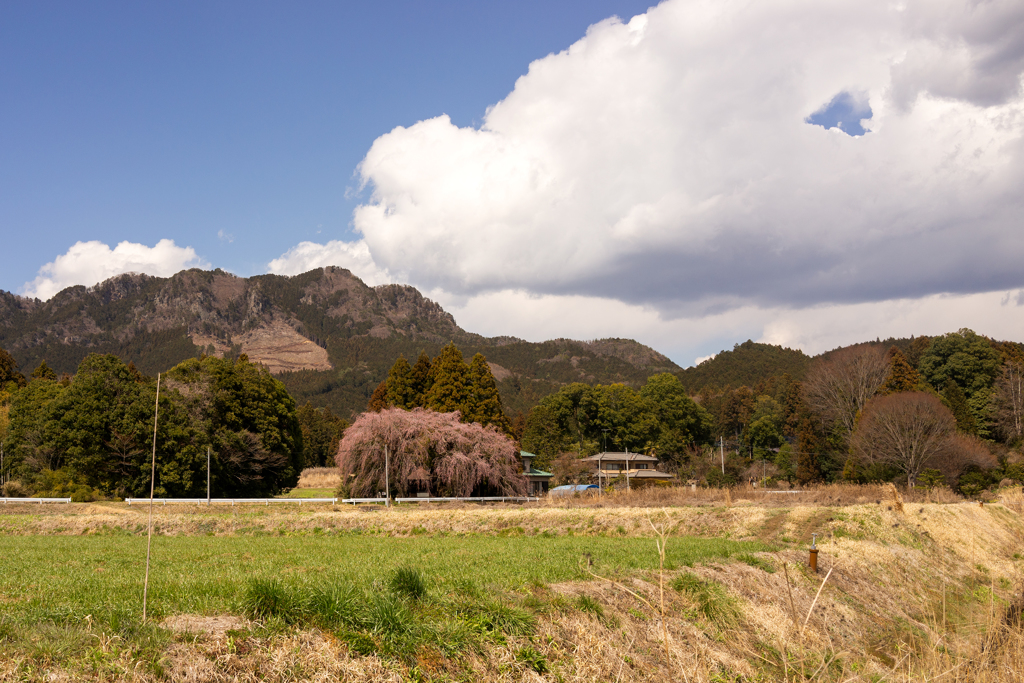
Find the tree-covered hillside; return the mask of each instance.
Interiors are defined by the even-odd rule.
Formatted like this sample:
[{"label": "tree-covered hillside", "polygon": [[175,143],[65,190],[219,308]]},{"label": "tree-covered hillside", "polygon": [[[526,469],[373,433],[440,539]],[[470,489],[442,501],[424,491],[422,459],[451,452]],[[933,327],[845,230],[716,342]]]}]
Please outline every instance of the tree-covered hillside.
[{"label": "tree-covered hillside", "polygon": [[703,387],[712,386],[721,389],[730,389],[742,386],[753,386],[769,378],[785,374],[796,381],[802,379],[811,361],[810,357],[801,351],[773,345],[758,343],[749,340],[734,346],[732,350],[725,350],[694,367],[683,369],[677,373],[683,386],[692,394],[697,394]]}]

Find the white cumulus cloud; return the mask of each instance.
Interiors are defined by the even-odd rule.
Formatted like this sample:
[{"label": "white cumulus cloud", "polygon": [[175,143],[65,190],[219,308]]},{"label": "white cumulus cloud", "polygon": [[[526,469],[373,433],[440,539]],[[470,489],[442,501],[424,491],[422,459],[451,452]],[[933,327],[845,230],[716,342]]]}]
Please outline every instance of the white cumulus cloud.
[{"label": "white cumulus cloud", "polygon": [[[681,362],[719,350],[709,345],[752,329],[751,337],[815,349],[906,329],[907,334],[943,332],[978,320],[981,333],[1016,327],[999,318],[1000,300],[1024,285],[1024,24],[1024,5],[1017,0],[910,0],[900,3],[707,0],[668,0],[641,16],[599,22],[567,50],[534,61],[506,98],[489,108],[480,128],[458,127],[442,115],[378,137],[358,169],[371,198],[355,210],[352,223],[363,239],[307,248],[353,264],[375,277],[397,274],[450,306],[467,329],[517,334],[511,325],[486,323],[496,317],[577,337],[605,335],[645,337]],[[318,264],[303,243],[274,262]],[[855,120],[822,125],[834,103],[844,104]]]},{"label": "white cumulus cloud", "polygon": [[295,275],[326,266],[339,266],[347,269],[371,286],[393,282],[389,273],[376,265],[364,241],[348,242],[334,240],[325,244],[303,241],[278,258],[271,261],[268,266],[271,273],[283,275]]},{"label": "white cumulus cloud", "polygon": [[[1024,284],[1024,231],[1019,230],[1024,200],[1024,102],[1020,90],[1024,61],[1024,4],[1005,1],[983,3],[739,2],[670,0],[626,23],[613,19],[596,24],[571,48],[534,62],[505,99],[489,109],[481,128],[458,128],[445,115],[393,131],[376,140],[359,168],[373,199],[355,210],[354,222],[379,266],[406,273],[412,282],[466,294],[520,287],[542,293],[596,295],[655,305],[665,311],[717,310],[751,303],[800,305],[879,300],[932,293],[986,291]],[[867,104],[872,114],[859,138],[805,121],[842,92]]]},{"label": "white cumulus cloud", "polygon": [[155,276],[167,277],[184,269],[195,267],[208,268],[209,264],[199,258],[192,247],[179,247],[171,239],[162,239],[153,247],[123,240],[112,249],[101,241],[76,242],[68,251],[41,267],[36,278],[22,287],[21,294],[46,300],[65,288],[76,285],[91,286],[117,275],[130,272],[144,273]]}]

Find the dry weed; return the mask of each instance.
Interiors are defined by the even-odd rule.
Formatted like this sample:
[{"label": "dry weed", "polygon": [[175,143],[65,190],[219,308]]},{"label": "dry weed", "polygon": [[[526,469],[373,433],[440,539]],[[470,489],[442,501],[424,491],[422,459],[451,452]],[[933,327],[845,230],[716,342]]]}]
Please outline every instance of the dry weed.
[{"label": "dry weed", "polygon": [[317,468],[306,468],[301,473],[296,488],[323,488],[337,489],[340,485],[340,476],[337,467],[319,467]]}]

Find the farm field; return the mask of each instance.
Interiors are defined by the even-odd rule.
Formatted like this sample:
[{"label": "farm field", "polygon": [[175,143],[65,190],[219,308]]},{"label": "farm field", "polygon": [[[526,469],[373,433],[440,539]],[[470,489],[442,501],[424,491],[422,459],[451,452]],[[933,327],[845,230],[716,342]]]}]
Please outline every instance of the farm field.
[{"label": "farm field", "polygon": [[[1017,497],[1002,503],[899,503],[891,499],[844,505],[763,505],[738,497],[680,507],[640,506],[636,497],[594,505],[337,507],[158,506],[155,511],[147,623],[141,622],[147,507],[110,503],[40,506],[14,505],[0,510],[0,680],[195,681],[410,680],[691,681],[928,680],[949,669],[943,680],[1017,681],[1024,661],[1020,623],[1024,536]],[[809,534],[818,533],[820,573],[807,569]],[[664,571],[657,549],[664,542]]]}]

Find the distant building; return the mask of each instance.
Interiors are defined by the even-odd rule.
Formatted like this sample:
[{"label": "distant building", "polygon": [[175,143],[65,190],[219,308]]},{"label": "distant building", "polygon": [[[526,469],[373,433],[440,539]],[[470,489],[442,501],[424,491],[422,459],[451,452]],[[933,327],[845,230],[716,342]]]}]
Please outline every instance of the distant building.
[{"label": "distant building", "polygon": [[549,483],[554,474],[533,468],[532,462],[536,455],[525,451],[519,451],[523,462],[523,471],[528,480],[528,495],[533,496],[545,495],[549,489]]},{"label": "distant building", "polygon": [[656,457],[635,453],[612,453],[604,452],[582,459],[594,466],[594,471],[591,476],[594,481],[608,482],[621,476],[627,477],[630,482],[668,481],[676,478],[672,475],[655,470],[658,461]]}]

